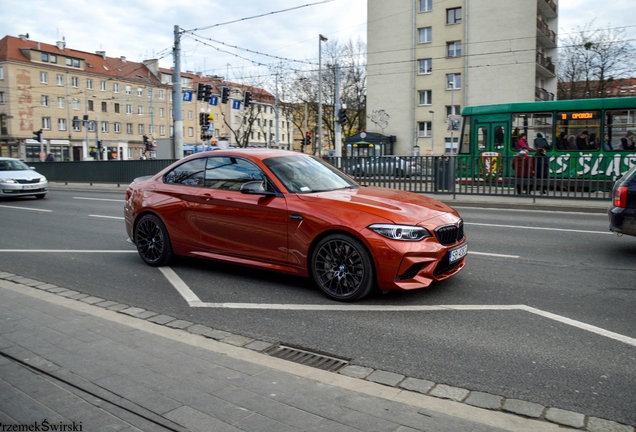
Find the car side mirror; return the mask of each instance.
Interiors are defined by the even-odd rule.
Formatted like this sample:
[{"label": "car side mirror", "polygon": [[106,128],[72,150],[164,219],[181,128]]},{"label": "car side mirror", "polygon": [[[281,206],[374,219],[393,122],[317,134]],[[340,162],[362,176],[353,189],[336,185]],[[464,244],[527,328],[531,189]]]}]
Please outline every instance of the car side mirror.
[{"label": "car side mirror", "polygon": [[248,194],[264,195],[271,196],[276,195],[276,193],[266,189],[266,181],[262,180],[255,180],[253,181],[249,181],[242,184],[239,189],[241,193]]}]

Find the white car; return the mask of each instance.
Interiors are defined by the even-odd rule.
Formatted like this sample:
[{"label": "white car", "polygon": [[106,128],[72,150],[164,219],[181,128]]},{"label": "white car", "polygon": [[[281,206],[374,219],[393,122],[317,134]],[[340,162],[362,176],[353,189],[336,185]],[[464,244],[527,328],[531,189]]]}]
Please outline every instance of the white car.
[{"label": "white car", "polygon": [[13,158],[0,157],[0,197],[34,196],[39,199],[44,198],[48,190],[48,182],[46,177],[36,172],[34,168],[27,165],[21,160]]}]

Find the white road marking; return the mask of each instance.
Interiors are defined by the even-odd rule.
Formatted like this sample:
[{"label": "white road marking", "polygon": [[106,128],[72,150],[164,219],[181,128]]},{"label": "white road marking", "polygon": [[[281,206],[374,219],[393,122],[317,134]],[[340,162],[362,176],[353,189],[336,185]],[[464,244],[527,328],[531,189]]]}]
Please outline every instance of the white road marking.
[{"label": "white road marking", "polygon": [[29,208],[16,206],[0,205],[0,207],[5,208],[17,209],[22,210],[36,211],[43,212],[52,212],[52,210],[43,209]]},{"label": "white road marking", "polygon": [[21,249],[0,249],[0,252],[11,253],[137,253],[137,250],[63,250],[41,249],[27,249],[29,250]]},{"label": "white road marking", "polygon": [[520,257],[521,256],[515,255],[508,255],[491,253],[477,252],[473,251],[469,251],[469,255],[478,255],[489,256],[505,258],[510,258],[519,259]]},{"label": "white road marking", "polygon": [[569,211],[547,210],[543,210],[528,208],[524,209],[504,208],[472,207],[474,206],[455,206],[450,204],[454,209],[476,210],[480,210],[502,212],[522,212],[543,213],[547,213],[554,214],[554,213],[571,215],[575,214],[579,215],[596,216],[606,218],[608,214],[604,213],[579,211]]},{"label": "white road marking", "polygon": [[110,199],[96,198],[78,197],[73,197],[73,199],[82,200],[88,200],[101,201],[120,202],[125,202],[125,200],[119,199]]},{"label": "white road marking", "polygon": [[495,227],[514,228],[521,229],[542,230],[553,231],[574,232],[579,233],[602,234],[606,234],[611,235],[615,233],[609,231],[605,232],[594,231],[580,230],[565,229],[559,228],[535,227],[522,226],[508,225],[496,224],[476,223],[472,223],[464,222],[465,225],[469,225],[486,226]]},{"label": "white road marking", "polygon": [[124,220],[124,217],[107,216],[103,215],[98,215],[90,214],[89,217],[102,218],[111,219]]},{"label": "white road marking", "polygon": [[185,300],[190,307],[200,307],[222,309],[246,309],[304,311],[344,311],[348,312],[355,311],[365,312],[428,311],[482,311],[519,310],[531,313],[550,319],[630,345],[636,346],[636,339],[606,330],[601,328],[524,305],[448,305],[428,306],[424,305],[412,306],[365,305],[343,304],[335,304],[323,305],[240,303],[212,303],[202,302],[198,297],[170,267],[159,267],[159,269]]}]

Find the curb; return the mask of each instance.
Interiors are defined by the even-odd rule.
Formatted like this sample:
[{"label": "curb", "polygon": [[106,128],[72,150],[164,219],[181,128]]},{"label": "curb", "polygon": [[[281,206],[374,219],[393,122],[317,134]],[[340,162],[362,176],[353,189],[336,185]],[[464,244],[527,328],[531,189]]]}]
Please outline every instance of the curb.
[{"label": "curb", "polygon": [[[362,380],[419,393],[429,396],[453,401],[492,411],[500,411],[575,429],[591,432],[636,432],[634,427],[608,420],[557,408],[544,406],[539,404],[451,386],[381,370],[354,365],[346,365],[336,373]],[[0,278],[14,283],[41,290],[64,297],[147,321],[159,325],[201,336],[234,346],[246,348],[263,354],[276,344],[258,340],[201,325],[166,315],[89,295],[76,291],[21,276],[6,272],[0,271]]]}]

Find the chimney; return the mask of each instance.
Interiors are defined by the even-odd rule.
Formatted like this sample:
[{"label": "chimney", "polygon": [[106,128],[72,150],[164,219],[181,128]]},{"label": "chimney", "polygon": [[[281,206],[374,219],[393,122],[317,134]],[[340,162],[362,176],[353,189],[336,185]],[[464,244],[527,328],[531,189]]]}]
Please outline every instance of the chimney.
[{"label": "chimney", "polygon": [[26,34],[19,35],[19,38],[22,40],[27,40],[29,39],[29,35],[28,33]]},{"label": "chimney", "polygon": [[106,52],[104,51],[96,51],[95,53],[100,56],[105,60],[106,58]]},{"label": "chimney", "polygon": [[61,51],[64,51],[65,45],[65,41],[57,41],[56,44],[57,48]]},{"label": "chimney", "polygon": [[125,56],[121,56],[120,59],[122,62],[126,62],[126,58]]}]

